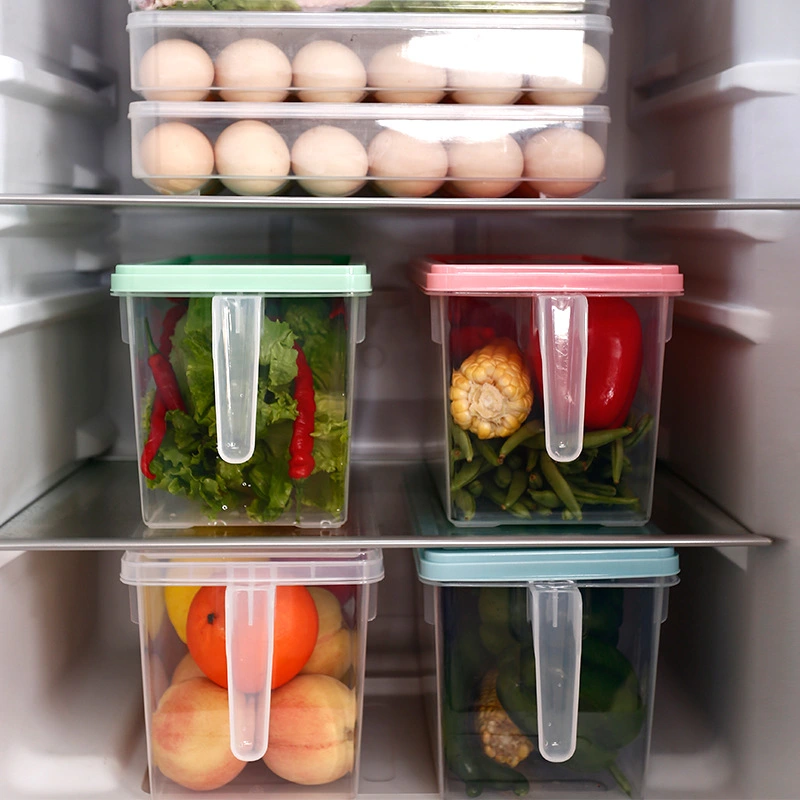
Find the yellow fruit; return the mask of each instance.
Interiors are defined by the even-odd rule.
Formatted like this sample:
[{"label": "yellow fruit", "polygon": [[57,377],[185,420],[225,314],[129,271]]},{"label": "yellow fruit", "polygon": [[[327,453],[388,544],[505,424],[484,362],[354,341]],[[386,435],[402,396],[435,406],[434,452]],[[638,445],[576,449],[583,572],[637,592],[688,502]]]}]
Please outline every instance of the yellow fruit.
[{"label": "yellow fruit", "polygon": [[189,610],[193,599],[201,587],[197,586],[167,586],[164,590],[164,600],[168,616],[177,634],[182,642],[186,643],[186,629]]}]

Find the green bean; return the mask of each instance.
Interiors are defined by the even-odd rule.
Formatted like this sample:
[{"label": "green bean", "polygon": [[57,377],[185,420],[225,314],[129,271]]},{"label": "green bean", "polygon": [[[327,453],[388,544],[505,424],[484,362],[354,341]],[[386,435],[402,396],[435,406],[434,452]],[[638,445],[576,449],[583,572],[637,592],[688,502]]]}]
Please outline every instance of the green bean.
[{"label": "green bean", "polygon": [[632,429],[628,427],[614,429],[593,431],[584,434],[583,441],[584,448],[594,448],[603,446],[632,434]]},{"label": "green bean", "polygon": [[531,519],[531,513],[528,508],[524,505],[518,502],[506,508],[507,511],[518,518]]},{"label": "green bean", "polygon": [[505,492],[496,485],[493,480],[490,480],[487,476],[482,480],[484,496],[500,507],[502,510],[506,510],[505,505]]},{"label": "green bean", "polygon": [[513,471],[511,480],[509,484],[505,500],[506,506],[512,506],[521,498],[528,486],[528,474],[521,470]]},{"label": "green bean", "polygon": [[538,420],[532,420],[522,425],[519,429],[506,439],[500,449],[499,455],[501,462],[518,446],[525,441],[530,439],[542,431],[542,423]]},{"label": "green bean", "polygon": [[623,444],[625,448],[630,448],[639,442],[654,426],[654,420],[653,416],[649,414],[644,414],[637,423],[632,433],[623,439]]},{"label": "green bean", "polygon": [[539,455],[539,450],[532,449],[528,451],[528,455],[525,468],[528,473],[532,472],[536,467],[538,463]]},{"label": "green bean", "polygon": [[543,475],[555,493],[577,520],[581,520],[582,516],[580,506],[566,480],[547,453],[543,451],[540,457],[540,464]]},{"label": "green bean", "polygon": [[529,511],[537,511],[538,507],[537,505],[528,494],[523,494],[517,502],[528,508]]},{"label": "green bean", "polygon": [[492,464],[486,461],[478,461],[481,465],[477,476],[481,476],[497,468]]},{"label": "green bean", "polygon": [[480,480],[476,479],[466,486],[466,490],[474,497],[478,497],[482,494],[483,490],[483,485]]},{"label": "green bean", "polygon": [[478,452],[486,461],[494,466],[498,466],[501,462],[497,454],[487,440],[482,440],[478,439],[476,443],[476,447]]},{"label": "green bean", "polygon": [[497,486],[503,489],[507,489],[511,482],[513,473],[507,465],[501,465],[494,471],[494,481]]},{"label": "green bean", "polygon": [[637,497],[603,496],[581,491],[575,487],[574,492],[576,499],[585,504],[604,505],[615,505],[628,506],[637,505],[639,501]]},{"label": "green bean", "polygon": [[451,421],[450,427],[455,446],[463,453],[467,462],[472,462],[474,455],[472,444],[469,434],[455,423]]},{"label": "green bean", "polygon": [[451,493],[464,487],[477,478],[481,465],[479,461],[474,461],[471,463],[465,463],[457,473],[451,482]]},{"label": "green bean", "polygon": [[555,462],[558,470],[564,475],[576,475],[581,474],[585,471],[583,466],[580,461],[573,461],[571,462]]},{"label": "green bean", "polygon": [[509,456],[505,463],[514,471],[522,469],[524,465],[524,461],[522,456],[518,453],[514,453],[510,456]]},{"label": "green bean", "polygon": [[618,490],[613,486],[605,484],[593,482],[584,477],[579,476],[574,476],[569,482],[581,491],[592,493],[603,496],[615,496]]},{"label": "green bean", "polygon": [[545,446],[545,433],[542,431],[527,439],[522,443],[524,447],[536,450],[542,450]]},{"label": "green bean", "polygon": [[575,518],[574,517],[574,516],[572,512],[571,512],[567,509],[563,509],[561,513],[562,520],[569,521]]},{"label": "green bean", "polygon": [[556,494],[551,490],[545,490],[533,491],[529,490],[529,494],[532,499],[536,503],[547,508],[554,509],[561,507],[563,504]]},{"label": "green bean", "polygon": [[544,488],[544,482],[541,473],[538,471],[534,471],[529,474],[529,488],[536,490]]},{"label": "green bean", "polygon": [[551,509],[547,508],[537,508],[536,513],[542,516],[551,516],[552,514],[553,513]]},{"label": "green bean", "polygon": [[461,513],[465,521],[469,521],[475,516],[476,510],[476,504],[475,497],[467,491],[461,489],[453,492],[453,501],[456,507]]},{"label": "green bean", "polygon": [[612,445],[611,457],[612,473],[612,480],[614,484],[619,484],[622,475],[624,452],[623,443],[621,439],[616,439]]},{"label": "green bean", "polygon": [[458,461],[464,459],[464,455],[459,448],[452,448],[451,451],[451,457],[452,461]]}]

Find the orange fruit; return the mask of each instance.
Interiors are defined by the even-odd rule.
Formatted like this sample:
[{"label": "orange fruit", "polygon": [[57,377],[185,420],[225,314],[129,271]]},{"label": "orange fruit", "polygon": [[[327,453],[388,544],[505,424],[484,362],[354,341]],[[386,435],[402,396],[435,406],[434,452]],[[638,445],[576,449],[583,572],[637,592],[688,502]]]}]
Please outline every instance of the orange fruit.
[{"label": "orange fruit", "polygon": [[[286,683],[298,674],[310,657],[315,647],[319,626],[318,613],[313,598],[307,589],[301,586],[277,586],[275,595],[272,688],[276,688]],[[209,586],[201,588],[192,601],[187,618],[187,643],[190,654],[198,666],[209,679],[223,688],[228,688],[226,645],[225,607],[226,588],[221,586]],[[257,693],[264,685],[268,639],[266,620],[257,619],[247,637],[237,636],[232,643],[233,657],[239,666],[237,689],[248,693]],[[243,604],[248,599],[242,595]]]}]

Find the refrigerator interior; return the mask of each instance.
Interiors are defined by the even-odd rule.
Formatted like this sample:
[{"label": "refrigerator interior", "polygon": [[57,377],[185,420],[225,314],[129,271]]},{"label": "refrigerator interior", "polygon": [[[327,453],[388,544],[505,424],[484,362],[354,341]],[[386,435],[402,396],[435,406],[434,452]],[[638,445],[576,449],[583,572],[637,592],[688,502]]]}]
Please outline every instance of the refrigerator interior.
[{"label": "refrigerator interior", "polygon": [[[426,303],[407,278],[408,259],[421,253],[591,253],[602,257],[677,262],[686,276],[686,296],[675,305],[673,340],[667,345],[659,454],[668,469],[749,530],[776,539],[766,548],[683,548],[680,584],[671,591],[669,617],[663,628],[647,800],[786,800],[800,796],[800,683],[800,541],[794,523],[799,514],[800,429],[791,422],[800,382],[797,369],[800,211],[662,211],[605,213],[508,211],[202,209],[181,210],[20,207],[0,208],[0,401],[7,465],[0,478],[0,523],[5,522],[90,458],[135,459],[128,348],[121,340],[118,305],[108,295],[108,272],[114,265],[194,253],[347,252],[366,259],[376,289],[368,302],[366,342],[359,348],[353,457],[360,462],[420,461],[428,403],[418,355],[429,332]],[[612,0],[609,177],[588,199],[650,196],[742,199],[796,197],[800,179],[791,121],[800,122],[800,13],[795,0]],[[120,552],[0,551],[0,601],[9,610],[0,626],[0,797],[4,800],[124,800],[147,797],[138,633],[130,619],[129,592],[119,581]],[[129,82],[125,0],[1,0],[0,5],[2,148],[1,192],[149,192],[130,176]],[[386,578],[378,589],[378,617],[369,626],[361,792],[365,797],[432,798],[438,795],[419,688],[426,668],[417,646],[423,607],[410,550],[385,549]],[[17,105],[44,107],[52,126],[45,136],[23,136],[14,122]],[[700,534],[708,520],[684,505],[665,515],[672,525]],[[398,492],[381,494],[384,502],[403,504]]]}]

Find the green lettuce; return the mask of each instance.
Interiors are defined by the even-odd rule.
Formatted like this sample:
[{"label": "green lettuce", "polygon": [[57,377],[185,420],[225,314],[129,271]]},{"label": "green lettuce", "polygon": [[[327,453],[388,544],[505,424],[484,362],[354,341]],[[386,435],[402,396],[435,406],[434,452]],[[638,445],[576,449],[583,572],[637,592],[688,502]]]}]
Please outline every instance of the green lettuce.
[{"label": "green lettuce", "polygon": [[[211,519],[228,510],[243,510],[254,522],[272,522],[293,511],[301,515],[303,507],[313,507],[338,516],[343,510],[349,439],[345,397],[347,369],[347,336],[343,316],[332,316],[327,300],[296,300],[282,308],[281,319],[263,318],[260,346],[256,420],[256,448],[253,456],[246,464],[230,465],[220,459],[217,452],[212,343],[211,301],[207,298],[192,298],[172,337],[170,359],[187,410],[167,412],[167,430],[161,447],[150,465],[155,478],[148,486],[199,502]],[[314,432],[315,471],[305,481],[295,482],[289,478],[289,448],[298,407],[293,395],[297,368],[297,345],[303,349],[314,377],[316,410]],[[148,430],[154,395],[152,390],[144,400],[145,429]]]}]

